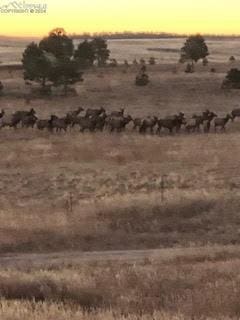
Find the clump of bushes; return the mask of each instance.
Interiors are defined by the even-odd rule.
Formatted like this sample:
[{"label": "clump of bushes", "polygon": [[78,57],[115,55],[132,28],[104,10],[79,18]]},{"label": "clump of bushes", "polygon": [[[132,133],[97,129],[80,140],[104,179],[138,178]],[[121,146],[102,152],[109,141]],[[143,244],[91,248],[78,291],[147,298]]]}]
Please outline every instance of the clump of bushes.
[{"label": "clump of bushes", "polygon": [[149,65],[155,65],[156,63],[156,59],[154,57],[150,57],[149,60]]},{"label": "clump of bushes", "polygon": [[142,73],[138,75],[137,74],[135,84],[138,86],[146,86],[149,82],[149,77],[146,73]]},{"label": "clump of bushes", "polygon": [[236,89],[240,89],[240,70],[236,68],[233,68],[229,70],[222,84],[222,88]]},{"label": "clump of bushes", "polygon": [[232,63],[236,61],[236,58],[234,56],[230,56],[229,61],[230,62]]}]

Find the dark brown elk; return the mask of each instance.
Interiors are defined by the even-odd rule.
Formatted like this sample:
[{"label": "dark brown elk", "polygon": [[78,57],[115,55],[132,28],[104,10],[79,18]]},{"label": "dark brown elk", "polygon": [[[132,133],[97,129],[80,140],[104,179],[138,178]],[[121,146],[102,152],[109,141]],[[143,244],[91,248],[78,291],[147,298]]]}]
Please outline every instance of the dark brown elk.
[{"label": "dark brown elk", "polygon": [[45,119],[41,120],[38,120],[36,126],[37,124],[37,128],[40,130],[42,130],[46,129],[51,130],[51,120],[45,120],[47,119],[43,120]]},{"label": "dark brown elk", "polygon": [[84,116],[88,117],[93,116],[93,117],[95,116],[99,116],[106,111],[105,110],[102,106],[101,108],[97,109],[87,109],[86,111],[86,115]]},{"label": "dark brown elk", "polygon": [[14,120],[14,122],[18,124],[27,116],[33,116],[37,113],[36,112],[33,108],[29,111],[18,111],[13,114]]},{"label": "dark brown elk", "polygon": [[[205,111],[200,115],[197,115],[195,114],[191,117],[196,120],[196,128],[199,132],[200,130],[200,126],[203,125],[204,127],[204,131],[208,132],[210,129],[211,121],[215,118],[213,117],[217,117],[217,116],[214,112],[210,112],[208,109]],[[205,121],[207,121],[207,125],[206,123],[204,124]]]},{"label": "dark brown elk", "polygon": [[38,119],[35,115],[27,115],[29,116],[25,116],[22,120],[22,127],[25,128],[34,128],[35,125]]},{"label": "dark brown elk", "polygon": [[215,113],[211,112],[206,116],[206,119],[204,119],[203,124],[203,130],[206,134],[207,133],[210,131],[212,120],[218,116]]},{"label": "dark brown elk", "polygon": [[104,127],[105,127],[106,121],[107,116],[106,113],[104,113],[102,114],[96,118],[96,121],[95,130],[102,131],[103,131]]},{"label": "dark brown elk", "polygon": [[185,124],[185,114],[183,112],[179,112],[179,114],[177,114],[170,116],[165,117],[165,119],[172,120],[174,120],[176,125],[175,128],[177,133],[178,132],[179,132],[181,128],[182,125]]},{"label": "dark brown elk", "polygon": [[0,119],[4,117],[3,116],[5,115],[5,110],[3,108],[0,113]]},{"label": "dark brown elk", "polygon": [[68,123],[67,119],[65,118],[58,118],[57,116],[53,115],[52,115],[49,122],[50,126],[50,129],[52,132],[55,128],[56,130],[56,132],[62,131],[62,129],[65,133],[67,131]]},{"label": "dark brown elk", "polygon": [[193,132],[194,132],[199,129],[199,123],[197,119],[193,118],[189,119],[187,119],[185,124],[185,128],[188,133]]},{"label": "dark brown elk", "polygon": [[134,123],[133,130],[136,130],[138,127],[139,131],[141,126],[142,126],[143,120],[142,118],[137,118],[133,119],[133,125]]},{"label": "dark brown elk", "polygon": [[67,122],[73,126],[74,126],[74,121],[84,109],[81,107],[80,106],[77,110],[69,112],[66,115],[66,119],[69,121]]},{"label": "dark brown elk", "polygon": [[225,131],[225,127],[229,120],[233,118],[232,117],[230,114],[228,114],[223,118],[216,118],[214,121],[214,125],[215,131],[216,131],[218,127],[222,130]]},{"label": "dark brown elk", "polygon": [[123,108],[121,108],[120,111],[115,111],[111,112],[110,116],[115,117],[123,117],[124,115],[124,113],[125,109]]},{"label": "dark brown elk", "polygon": [[178,132],[183,124],[185,124],[185,121],[184,114],[180,113],[179,115],[170,116],[163,119],[159,119],[157,123],[158,125],[157,133],[159,134],[160,133],[162,128],[165,128],[169,130],[169,133],[173,133],[174,128],[175,129],[177,133]]},{"label": "dark brown elk", "polygon": [[231,113],[232,117],[232,120],[233,122],[236,117],[240,117],[240,108],[236,108],[238,109],[234,109]]},{"label": "dark brown elk", "polygon": [[154,128],[156,125],[158,121],[158,118],[154,116],[155,117],[148,117],[142,121],[141,128],[140,126],[139,132],[142,133],[146,133],[148,129],[149,129],[152,134],[154,133]]},{"label": "dark brown elk", "polygon": [[106,123],[111,133],[112,132],[115,130],[118,132],[120,132],[124,130],[127,124],[128,124],[132,121],[132,117],[129,115],[125,117],[108,117],[107,119],[107,123]]},{"label": "dark brown elk", "polygon": [[89,130],[90,132],[94,132],[97,124],[97,118],[99,117],[95,116],[88,117],[84,116],[86,117],[79,117],[76,119],[75,120],[75,124],[79,125],[80,129],[80,132],[85,132],[85,130]]},{"label": "dark brown elk", "polygon": [[14,116],[13,114],[9,115],[4,114],[2,118],[0,120],[0,128],[8,127],[12,127],[12,128],[16,129],[19,122],[19,119]]},{"label": "dark brown elk", "polygon": [[67,113],[67,116],[72,117],[73,117],[73,118],[78,116],[83,110],[84,112],[84,108],[80,107],[76,110],[72,111],[71,111]]}]

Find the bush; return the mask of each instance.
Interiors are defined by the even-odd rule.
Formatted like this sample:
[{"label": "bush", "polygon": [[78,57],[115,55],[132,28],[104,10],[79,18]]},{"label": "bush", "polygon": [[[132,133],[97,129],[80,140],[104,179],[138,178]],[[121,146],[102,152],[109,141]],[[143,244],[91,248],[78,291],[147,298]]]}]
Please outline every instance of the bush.
[{"label": "bush", "polygon": [[225,79],[222,84],[222,88],[239,89],[240,89],[240,70],[239,70],[236,68],[231,68],[233,69],[229,70],[227,74]]},{"label": "bush", "polygon": [[230,62],[235,62],[236,60],[234,56],[231,56],[229,59]]},{"label": "bush", "polygon": [[138,75],[136,78],[135,84],[138,86],[146,86],[149,82],[149,76],[145,73],[141,73],[143,74]]},{"label": "bush", "polygon": [[133,65],[138,65],[138,63],[137,59],[134,59],[133,61]]},{"label": "bush", "polygon": [[209,63],[207,58],[205,57],[202,61],[203,66],[207,66],[208,64]]},{"label": "bush", "polygon": [[146,65],[146,63],[145,59],[141,58],[140,61],[141,66],[142,65]]},{"label": "bush", "polygon": [[116,59],[111,59],[109,65],[111,67],[117,67],[118,64]]},{"label": "bush", "polygon": [[154,57],[150,57],[149,62],[150,65],[155,65],[156,63],[156,59]]}]

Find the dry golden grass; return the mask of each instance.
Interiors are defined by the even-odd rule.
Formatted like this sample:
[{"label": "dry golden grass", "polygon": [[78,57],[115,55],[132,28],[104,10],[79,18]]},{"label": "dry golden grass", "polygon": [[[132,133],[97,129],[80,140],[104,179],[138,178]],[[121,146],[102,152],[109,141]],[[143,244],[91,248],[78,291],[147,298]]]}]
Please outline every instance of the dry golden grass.
[{"label": "dry golden grass", "polygon": [[[89,134],[81,135],[77,133],[55,136],[24,131],[11,132],[7,130],[2,132],[2,152],[5,156],[0,159],[1,169],[0,252],[31,251],[52,251],[72,248],[89,250],[96,249],[151,248],[183,245],[213,243],[230,244],[239,243],[239,177],[238,173],[239,161],[236,155],[240,153],[237,133],[216,135],[200,135],[172,137],[142,137],[130,134],[119,135],[99,134]],[[161,203],[161,175],[166,175],[165,203]]]},{"label": "dry golden grass", "polygon": [[[47,252],[78,250],[133,249],[175,247],[188,247],[239,244],[240,217],[239,212],[240,165],[239,122],[230,123],[227,134],[209,134],[146,136],[131,133],[130,127],[125,134],[80,134],[76,131],[58,135],[32,130],[1,130],[0,135],[1,148],[0,167],[0,253]],[[128,264],[64,266],[24,270],[0,270],[0,319],[10,319],[110,319],[127,317],[131,319],[153,319],[170,319],[207,319],[226,319],[240,316],[238,303],[239,291],[239,253],[225,250],[214,256],[193,255],[163,263]],[[220,91],[220,85],[228,66],[216,65],[218,73],[213,75],[199,67],[199,73],[186,75],[179,71],[173,74],[173,65],[162,65],[149,70],[152,83],[144,89],[136,88],[133,84],[136,71],[132,69],[125,74],[122,69],[102,71],[92,71],[85,76],[86,82],[78,88],[80,96],[71,98],[35,99],[26,107],[23,97],[24,87],[19,73],[13,80],[7,74],[3,84],[8,84],[6,95],[1,98],[1,105],[7,112],[34,107],[42,118],[54,113],[61,115],[80,106],[105,106],[109,111],[124,106],[134,116],[143,116],[149,114],[163,115],[182,110],[188,114],[208,108],[220,114],[231,111],[239,101],[239,92]],[[166,190],[162,204],[160,182],[164,174]],[[86,310],[97,307],[98,311],[85,315]]]},{"label": "dry golden grass", "polygon": [[192,259],[170,260],[163,263],[156,261],[146,261],[142,264],[127,264],[109,263],[101,264],[93,263],[80,266],[71,266],[65,267],[60,265],[56,268],[52,266],[47,269],[29,269],[25,272],[16,269],[0,271],[0,319],[39,319],[43,320],[50,319],[113,319],[153,319],[238,319],[240,315],[239,302],[239,271],[240,263],[239,256],[233,257],[226,252],[213,257],[209,248],[209,255],[206,255],[204,261],[196,252]]}]

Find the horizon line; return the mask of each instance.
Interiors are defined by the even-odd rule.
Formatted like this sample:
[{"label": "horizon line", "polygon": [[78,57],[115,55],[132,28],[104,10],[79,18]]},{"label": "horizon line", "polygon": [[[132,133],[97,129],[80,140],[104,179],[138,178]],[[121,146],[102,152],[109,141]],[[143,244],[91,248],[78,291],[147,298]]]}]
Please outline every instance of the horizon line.
[{"label": "horizon line", "polygon": [[[81,37],[106,36],[122,36],[127,35],[131,36],[138,35],[155,36],[155,37],[159,36],[172,37],[187,37],[193,35],[200,34],[205,37],[210,37],[235,38],[240,37],[240,33],[201,33],[202,32],[184,33],[170,32],[162,31],[104,31],[96,32],[98,31],[94,32],[67,32],[67,34],[71,37]],[[5,38],[12,39],[10,38],[25,39],[23,38],[28,39],[40,38],[44,37],[49,34],[47,33],[48,34],[38,35],[12,35],[0,34],[0,38]]]}]

